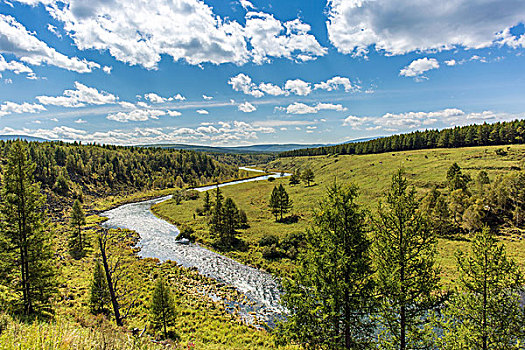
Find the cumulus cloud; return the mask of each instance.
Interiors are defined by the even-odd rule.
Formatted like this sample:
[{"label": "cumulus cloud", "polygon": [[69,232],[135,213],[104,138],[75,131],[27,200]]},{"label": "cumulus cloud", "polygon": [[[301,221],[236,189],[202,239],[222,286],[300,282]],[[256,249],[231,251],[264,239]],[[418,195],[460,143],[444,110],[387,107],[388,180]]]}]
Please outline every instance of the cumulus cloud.
[{"label": "cumulus cloud", "polygon": [[277,107],[278,110],[286,111],[287,114],[312,114],[317,113],[322,110],[328,110],[343,111],[348,110],[340,104],[322,103],[318,103],[315,105],[310,106],[303,103],[298,102],[294,102],[286,107]]},{"label": "cumulus cloud", "polygon": [[138,121],[146,121],[150,119],[158,119],[158,116],[166,115],[166,112],[162,110],[150,109],[138,109],[128,112],[119,112],[112,114],[107,115],[106,119],[119,122]]},{"label": "cumulus cloud", "polygon": [[169,116],[175,117],[183,115],[182,114],[182,113],[178,111],[174,110],[168,110],[167,112]]},{"label": "cumulus cloud", "polygon": [[256,111],[256,107],[250,103],[249,102],[245,102],[243,103],[238,105],[238,110],[246,113],[250,113]]},{"label": "cumulus cloud", "polygon": [[109,66],[105,66],[101,69],[103,69],[104,73],[109,74],[107,75],[111,74],[113,67]]},{"label": "cumulus cloud", "polygon": [[36,97],[39,102],[45,105],[53,105],[65,107],[82,107],[88,105],[99,105],[116,103],[119,98],[114,95],[104,91],[100,91],[95,88],[90,87],[75,81],[75,90],[65,90],[62,96],[38,96]]},{"label": "cumulus cloud", "polygon": [[260,90],[259,90],[256,84],[252,82],[252,78],[242,72],[236,76],[230,78],[227,84],[231,85],[233,90],[237,91],[241,91],[245,94],[254,96],[255,97],[261,97],[265,94]]},{"label": "cumulus cloud", "polygon": [[152,103],[163,103],[167,101],[167,98],[162,97],[154,93],[148,93],[144,95],[144,98]]},{"label": "cumulus cloud", "polygon": [[286,81],[285,85],[285,89],[297,95],[304,96],[309,95],[312,89],[311,88],[311,84],[302,80],[298,79],[293,79],[295,80],[290,80]]},{"label": "cumulus cloud", "polygon": [[[300,79],[295,79],[287,80],[284,84],[284,88],[269,82],[262,82],[257,85],[257,84],[253,82],[251,77],[243,73],[241,73],[236,76],[230,78],[228,82],[232,86],[233,90],[242,92],[245,94],[257,97],[261,97],[265,94],[275,96],[283,95],[287,96],[291,93],[301,96],[308,96],[312,91],[312,83],[304,81]],[[343,88],[345,92],[356,92],[361,90],[361,87],[356,83],[352,83],[348,77],[335,76],[330,79],[313,84],[315,90],[322,90],[331,91],[339,89],[339,86]]]},{"label": "cumulus cloud", "polygon": [[179,93],[172,98],[179,101],[183,101],[187,99]]},{"label": "cumulus cloud", "polygon": [[214,98],[212,96],[208,96],[204,94],[202,96],[204,100],[211,100]]},{"label": "cumulus cloud", "polygon": [[26,73],[30,77],[34,77],[35,75],[32,69],[20,62],[13,60],[7,62],[4,57],[0,54],[0,72],[5,71],[11,71],[16,74]]},{"label": "cumulus cloud", "polygon": [[334,77],[326,81],[314,84],[314,89],[322,89],[327,91],[331,91],[336,90],[341,86],[345,92],[349,92],[356,91],[360,89],[359,85],[352,83],[349,78],[345,77],[338,76],[334,76]]},{"label": "cumulus cloud", "polygon": [[197,113],[202,115],[206,115],[210,113],[206,110],[202,109],[199,109],[195,111],[197,112]]},{"label": "cumulus cloud", "polygon": [[414,60],[407,66],[400,70],[399,76],[414,77],[423,77],[422,74],[427,71],[434,69],[436,69],[440,67],[437,59],[424,57],[424,58]]},{"label": "cumulus cloud", "polygon": [[518,0],[501,1],[497,0],[458,0],[444,4],[438,1],[426,0],[417,1],[407,0],[385,0],[381,1],[363,0],[329,0],[327,28],[330,42],[342,53],[356,55],[367,55],[370,49],[390,55],[399,55],[416,51],[439,51],[457,48],[474,49],[484,48],[499,43],[514,47],[519,45],[519,41],[525,42],[524,36],[518,37],[511,34],[509,29],[523,22],[525,15],[525,2]]},{"label": "cumulus cloud", "polygon": [[406,131],[427,128],[433,126],[450,126],[463,125],[500,120],[511,120],[522,117],[524,115],[515,115],[491,111],[473,112],[468,113],[458,108],[449,108],[441,110],[428,112],[421,111],[417,112],[391,113],[386,113],[378,117],[369,116],[361,117],[350,115],[343,120],[343,126],[350,126],[354,128],[359,128],[366,125],[366,130],[377,130],[382,129],[386,131]]},{"label": "cumulus cloud", "polygon": [[0,105],[0,117],[13,113],[19,114],[26,113],[38,113],[47,109],[42,105],[34,103],[32,104],[25,102],[21,104],[9,101],[7,101]]},{"label": "cumulus cloud", "polygon": [[79,124],[83,124],[87,123],[87,121],[82,119],[83,118],[78,118],[80,119],[75,120],[75,123]]},{"label": "cumulus cloud", "polygon": [[[249,62],[262,63],[274,58],[285,58],[295,60],[309,60],[325,54],[327,50],[319,44],[315,37],[309,33],[310,26],[297,19],[282,23],[271,14],[249,10],[253,8],[248,1],[243,0],[242,5],[248,10],[245,16],[244,25],[234,20],[216,15],[212,7],[200,0],[162,0],[150,1],[126,0],[100,1],[69,0],[66,5],[60,0],[29,0],[33,5],[39,2],[46,3],[46,8],[56,20],[62,22],[64,32],[71,37],[76,46],[82,50],[106,50],[118,60],[131,65],[140,65],[148,69],[156,69],[162,55],[169,55],[174,61],[183,60],[193,65],[198,65],[206,62],[215,64],[230,63],[241,65]],[[27,3],[28,0],[18,0]]]},{"label": "cumulus cloud", "polygon": [[69,57],[56,51],[27,30],[22,24],[18,22],[12,16],[0,14],[0,52],[12,54],[20,58],[20,60],[28,64],[39,66],[43,64],[51,65],[68,70],[83,73],[91,72],[95,68],[100,68],[100,64],[75,57]]}]

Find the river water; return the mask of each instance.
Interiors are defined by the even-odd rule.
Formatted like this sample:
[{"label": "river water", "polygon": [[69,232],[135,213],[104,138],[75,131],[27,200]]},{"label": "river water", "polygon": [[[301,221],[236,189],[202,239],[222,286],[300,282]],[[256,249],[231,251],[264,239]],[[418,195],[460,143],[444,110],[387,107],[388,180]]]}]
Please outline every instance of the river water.
[{"label": "river water", "polygon": [[[121,228],[135,231],[141,236],[138,244],[141,249],[139,256],[157,258],[161,261],[172,260],[185,267],[195,267],[202,274],[234,287],[248,297],[253,305],[237,305],[241,310],[241,316],[251,323],[249,314],[255,314],[257,320],[265,323],[271,327],[282,317],[284,310],[280,303],[280,285],[270,274],[242,264],[234,260],[207,249],[197,244],[184,245],[175,242],[179,232],[177,227],[155,216],[151,211],[151,206],[171,198],[170,196],[134,203],[126,204],[99,214],[109,219],[102,225],[108,228]],[[265,175],[249,179],[230,182],[218,185],[220,187],[233,185],[246,182],[266,180],[270,177],[288,176],[291,174],[280,174],[276,173],[272,175]],[[199,192],[215,189],[217,185],[195,188]],[[254,169],[242,168],[240,169],[254,171]]]}]

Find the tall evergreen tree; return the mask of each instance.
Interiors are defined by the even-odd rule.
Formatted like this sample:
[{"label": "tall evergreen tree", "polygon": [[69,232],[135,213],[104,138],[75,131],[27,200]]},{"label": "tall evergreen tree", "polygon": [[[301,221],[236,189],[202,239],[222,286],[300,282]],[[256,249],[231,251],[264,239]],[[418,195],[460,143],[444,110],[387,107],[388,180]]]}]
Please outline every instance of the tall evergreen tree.
[{"label": "tall evergreen tree", "polygon": [[4,246],[1,250],[1,264],[3,264],[2,283],[6,283],[7,287],[19,295],[20,307],[24,314],[29,314],[50,310],[50,298],[56,290],[55,267],[53,261],[52,239],[45,219],[44,202],[44,197],[40,192],[40,187],[34,180],[35,164],[29,160],[26,147],[22,142],[18,141],[12,144],[5,168],[1,196],[0,217],[1,215],[0,232]]},{"label": "tall evergreen tree", "polygon": [[152,327],[156,330],[162,330],[164,338],[168,338],[168,328],[175,325],[175,319],[176,311],[173,297],[163,278],[158,278],[155,284],[155,287],[152,294],[150,306],[150,315]]},{"label": "tall evergreen tree", "polygon": [[105,274],[101,263],[97,260],[95,263],[90,289],[90,296],[89,300],[90,310],[93,314],[103,314],[107,315],[109,312],[108,306],[110,302],[110,297],[107,283]]},{"label": "tall evergreen tree", "polygon": [[76,248],[75,251],[82,252],[84,248],[84,244],[82,234],[82,226],[86,224],[86,220],[85,215],[80,202],[77,198],[73,204],[71,214],[70,224],[73,229],[73,233],[71,237],[72,239],[71,246]]},{"label": "tall evergreen tree", "polygon": [[523,308],[520,304],[520,292],[523,287],[523,277],[515,262],[507,258],[504,246],[498,244],[496,239],[488,227],[484,227],[482,231],[476,234],[471,244],[471,252],[467,255],[458,250],[457,257],[460,290],[455,294],[445,310],[441,325],[444,330],[444,336],[437,339],[441,349],[472,349],[476,350],[499,349],[517,349],[522,347],[525,342]]},{"label": "tall evergreen tree", "polygon": [[236,230],[240,226],[239,217],[239,211],[234,201],[230,198],[226,198],[223,209],[223,229],[221,232],[221,239],[223,243],[229,246],[232,244],[235,238]]},{"label": "tall evergreen tree", "polygon": [[328,190],[327,195],[314,214],[313,226],[306,232],[306,247],[299,257],[300,265],[293,280],[285,280],[283,300],[290,313],[286,322],[279,327],[284,337],[310,348],[349,349],[364,349],[371,345],[374,329],[369,316],[372,312],[374,296],[371,263],[369,255],[370,242],[368,241],[365,226],[366,214],[356,202],[358,192],[355,186],[342,187],[334,183]]},{"label": "tall evergreen tree", "polygon": [[276,222],[280,214],[280,220],[283,221],[283,215],[289,212],[293,205],[293,201],[290,199],[288,194],[282,184],[278,186],[274,186],[270,199],[269,205],[272,213],[275,216]]},{"label": "tall evergreen tree", "polygon": [[210,198],[209,191],[205,191],[204,198],[203,209],[204,213],[208,214],[210,212],[211,208],[211,202]]},{"label": "tall evergreen tree", "polygon": [[424,338],[423,324],[427,313],[434,305],[435,300],[433,296],[437,290],[439,281],[438,270],[435,266],[435,255],[436,239],[426,218],[419,211],[414,187],[409,189],[403,170],[399,169],[393,176],[391,187],[386,196],[386,206],[379,202],[378,217],[374,222],[373,258],[376,271],[378,290],[381,296],[380,319],[384,330],[381,335],[381,340],[385,346],[402,350],[407,349],[419,348]]},{"label": "tall evergreen tree", "polygon": [[224,231],[223,212],[223,197],[219,187],[217,185],[216,192],[215,201],[211,221],[211,232],[215,234],[220,234]]},{"label": "tall evergreen tree", "polygon": [[289,180],[290,185],[296,185],[300,183],[301,179],[301,177],[299,171],[297,170],[292,173]]},{"label": "tall evergreen tree", "polygon": [[309,168],[307,168],[302,174],[302,179],[307,185],[307,187],[309,187],[311,182],[313,182],[315,177],[313,170],[312,170]]}]

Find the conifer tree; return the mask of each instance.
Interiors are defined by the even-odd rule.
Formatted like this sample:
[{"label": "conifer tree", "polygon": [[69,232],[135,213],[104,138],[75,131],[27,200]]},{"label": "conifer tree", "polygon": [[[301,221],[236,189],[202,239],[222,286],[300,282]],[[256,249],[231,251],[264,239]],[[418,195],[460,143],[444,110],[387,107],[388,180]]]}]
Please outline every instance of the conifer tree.
[{"label": "conifer tree", "polygon": [[272,214],[276,216],[276,222],[278,217],[280,214],[280,220],[283,221],[283,215],[289,212],[293,205],[293,203],[285,189],[281,183],[278,187],[275,185],[271,195],[269,204]]},{"label": "conifer tree", "polygon": [[308,168],[303,172],[302,176],[302,180],[307,184],[307,187],[309,187],[311,182],[313,182],[315,177],[314,172],[309,168]]},{"label": "conifer tree", "polygon": [[367,237],[365,225],[366,214],[356,202],[358,192],[355,186],[342,187],[334,183],[328,190],[326,197],[314,213],[313,225],[307,232],[305,240],[306,247],[299,257],[300,264],[293,280],[285,280],[283,300],[290,313],[288,320],[279,327],[284,339],[288,339],[300,344],[307,348],[352,349],[362,349],[370,346],[374,332],[374,326],[369,315],[373,312],[374,296],[371,263],[369,253],[370,243]]},{"label": "conifer tree", "polygon": [[101,263],[97,260],[95,263],[90,289],[90,297],[89,301],[90,309],[93,314],[103,314],[107,315],[109,312],[108,306],[110,302],[110,297],[107,283],[105,274]]},{"label": "conifer tree", "polygon": [[210,198],[209,191],[205,191],[204,198],[203,209],[204,213],[208,214],[210,212],[211,208],[211,202]]},{"label": "conifer tree", "polygon": [[471,244],[471,251],[468,255],[458,250],[457,259],[459,278],[459,289],[445,308],[444,317],[440,320],[444,333],[443,337],[438,338],[438,344],[441,349],[473,349],[477,350],[498,349],[517,349],[525,343],[523,309],[520,305],[520,293],[523,287],[523,277],[515,262],[507,257],[504,246],[499,244],[489,228],[485,226],[481,232],[476,234]]},{"label": "conifer tree", "polygon": [[223,225],[224,227],[223,218],[223,197],[219,187],[216,188],[216,193],[214,206],[211,221],[211,229],[212,233],[216,234],[220,234],[224,231]]},{"label": "conifer tree", "polygon": [[0,262],[3,266],[1,280],[19,296],[21,311],[27,315],[48,310],[50,309],[50,298],[56,291],[55,267],[53,261],[52,239],[45,219],[44,202],[44,197],[40,192],[40,187],[38,183],[34,183],[35,164],[29,160],[26,147],[21,141],[16,141],[12,145],[8,155],[7,164],[4,169],[3,186],[1,192],[0,219],[0,233],[2,244]]},{"label": "conifer tree", "polygon": [[299,171],[294,171],[290,177],[289,181],[290,185],[296,185],[300,183],[300,179],[301,180]]},{"label": "conifer tree", "polygon": [[84,244],[82,234],[82,226],[86,224],[86,220],[84,212],[78,199],[76,199],[73,204],[71,214],[70,224],[73,229],[73,233],[71,237],[72,239],[71,246],[75,247],[77,252],[82,252],[84,248]]},{"label": "conifer tree", "polygon": [[419,348],[425,336],[423,326],[427,312],[435,305],[434,295],[438,288],[439,272],[435,266],[435,255],[436,239],[428,222],[419,211],[414,187],[409,189],[403,170],[399,169],[393,176],[391,187],[386,196],[386,206],[379,202],[378,217],[374,222],[373,258],[376,272],[376,282],[381,298],[381,305],[379,309],[382,332],[381,339],[383,346],[395,348],[402,350],[407,349]]},{"label": "conifer tree", "polygon": [[155,287],[152,294],[150,306],[150,317],[152,326],[156,330],[162,330],[164,338],[168,338],[168,328],[175,325],[175,318],[176,312],[174,300],[169,288],[163,278],[158,278],[155,284]]},{"label": "conifer tree", "polygon": [[221,240],[227,245],[231,245],[234,241],[236,230],[240,226],[239,217],[239,211],[234,201],[230,198],[226,198],[224,203],[223,214],[223,228],[221,236]]}]

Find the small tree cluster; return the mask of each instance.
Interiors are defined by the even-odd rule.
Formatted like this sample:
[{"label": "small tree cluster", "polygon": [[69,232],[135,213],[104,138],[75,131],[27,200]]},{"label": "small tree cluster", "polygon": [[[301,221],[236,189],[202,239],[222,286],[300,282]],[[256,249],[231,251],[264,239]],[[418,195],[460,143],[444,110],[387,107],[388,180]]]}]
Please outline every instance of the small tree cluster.
[{"label": "small tree cluster", "polygon": [[213,206],[210,229],[211,233],[217,236],[219,245],[226,247],[230,247],[235,243],[237,231],[236,230],[246,225],[247,225],[247,217],[244,211],[238,209],[236,204],[230,197],[225,200],[219,187],[217,187],[215,197],[215,202]]}]

